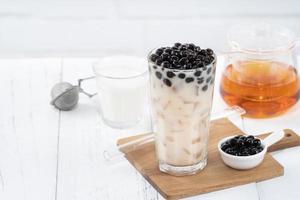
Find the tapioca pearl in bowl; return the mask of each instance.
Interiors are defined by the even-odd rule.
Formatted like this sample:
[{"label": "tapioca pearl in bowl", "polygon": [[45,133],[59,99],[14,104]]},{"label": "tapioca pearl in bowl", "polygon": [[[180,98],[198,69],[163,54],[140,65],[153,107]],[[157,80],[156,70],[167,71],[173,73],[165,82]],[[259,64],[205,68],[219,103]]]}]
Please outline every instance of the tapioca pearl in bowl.
[{"label": "tapioca pearl in bowl", "polygon": [[[267,150],[266,145],[263,141],[258,139],[253,136],[251,136],[248,138],[244,136],[240,135],[236,136],[232,136],[222,139],[218,144],[218,150],[224,163],[230,167],[235,168],[233,169],[245,170],[253,168],[259,165],[263,160]],[[253,137],[253,142],[250,146],[249,143],[245,141]],[[254,147],[258,149],[254,151],[248,149],[250,148],[250,149]]]}]

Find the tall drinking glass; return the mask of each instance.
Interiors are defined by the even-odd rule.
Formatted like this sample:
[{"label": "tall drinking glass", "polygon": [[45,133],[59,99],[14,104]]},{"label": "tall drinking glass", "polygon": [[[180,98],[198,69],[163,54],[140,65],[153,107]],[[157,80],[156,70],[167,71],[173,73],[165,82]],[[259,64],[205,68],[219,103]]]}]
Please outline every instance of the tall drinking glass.
[{"label": "tall drinking glass", "polygon": [[144,117],[147,111],[148,87],[148,83],[147,60],[143,58],[128,56],[114,56],[101,59],[100,61],[95,63],[93,67],[96,79],[97,89],[101,110],[102,117],[105,123],[110,126],[116,128],[127,128],[135,125]]},{"label": "tall drinking glass", "polygon": [[[197,65],[197,58],[204,60],[204,56],[198,55],[197,52],[193,54],[195,59],[190,65],[188,61],[180,62],[182,57],[180,52],[184,51],[179,44],[175,44],[178,48],[178,61],[173,61],[171,57],[169,62],[176,62],[175,68],[171,67],[173,64],[168,69],[168,64],[161,63],[160,57],[155,59],[156,55],[161,53],[161,50],[156,49],[150,52],[148,59],[150,75],[150,89],[152,105],[152,109],[156,148],[156,155],[158,159],[160,171],[179,176],[193,174],[199,171],[205,167],[207,163],[207,147],[209,134],[210,116],[213,94],[216,60],[215,54],[210,50],[212,60]],[[162,50],[169,52],[168,47]],[[177,51],[173,46],[172,50]],[[198,66],[190,66],[194,64]],[[168,55],[172,57],[171,53]]]}]

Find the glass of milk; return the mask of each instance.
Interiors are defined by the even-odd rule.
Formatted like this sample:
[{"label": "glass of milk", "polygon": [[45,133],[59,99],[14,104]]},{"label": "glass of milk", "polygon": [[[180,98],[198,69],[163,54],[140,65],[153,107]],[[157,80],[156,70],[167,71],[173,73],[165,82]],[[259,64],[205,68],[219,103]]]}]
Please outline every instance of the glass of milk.
[{"label": "glass of milk", "polygon": [[116,128],[128,128],[133,126],[139,122],[143,117],[146,114],[148,97],[148,79],[147,60],[143,58],[131,56],[114,56],[110,57],[106,57],[93,64],[93,69],[95,74],[98,96],[100,101],[100,105],[102,117],[105,123],[110,126]]}]

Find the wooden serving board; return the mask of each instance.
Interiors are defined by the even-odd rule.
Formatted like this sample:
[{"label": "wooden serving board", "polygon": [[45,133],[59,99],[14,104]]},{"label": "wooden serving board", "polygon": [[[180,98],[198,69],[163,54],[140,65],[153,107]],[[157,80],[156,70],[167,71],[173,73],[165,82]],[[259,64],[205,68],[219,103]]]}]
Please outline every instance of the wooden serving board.
[{"label": "wooden serving board", "polygon": [[[194,175],[179,177],[173,176],[160,172],[158,168],[158,164],[156,159],[154,143],[149,143],[138,149],[127,153],[124,149],[125,156],[128,160],[161,195],[167,199],[177,199],[219,190],[244,184],[261,181],[284,175],[284,169],[268,152],[262,164],[255,168],[250,170],[242,171],[233,169],[225,165],[222,161],[217,149],[217,144],[220,139],[227,136],[239,134],[243,134],[244,133],[227,119],[222,119],[211,122],[210,137],[208,151],[208,163],[204,170]],[[284,139],[270,147],[268,151],[272,151],[300,145],[300,137],[291,130],[285,130],[285,135]],[[142,136],[142,135],[119,139],[118,141],[118,145],[128,142]],[[269,134],[264,134],[257,137],[264,138]]]}]

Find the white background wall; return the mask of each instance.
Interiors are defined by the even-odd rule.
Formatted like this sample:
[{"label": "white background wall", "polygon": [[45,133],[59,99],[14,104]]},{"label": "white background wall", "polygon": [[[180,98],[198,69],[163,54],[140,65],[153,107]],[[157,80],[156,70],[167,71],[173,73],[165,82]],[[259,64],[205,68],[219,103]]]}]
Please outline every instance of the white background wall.
[{"label": "white background wall", "polygon": [[264,21],[284,25],[292,29],[300,36],[300,1],[296,0],[170,0],[49,0],[25,0],[21,1],[7,0],[0,0],[0,57],[47,56],[98,56],[116,53],[123,53],[144,55],[152,48],[162,44],[177,41],[191,41],[206,47],[210,47],[218,51],[222,50],[226,44],[225,37],[226,32],[232,24],[243,22],[253,22]]}]

